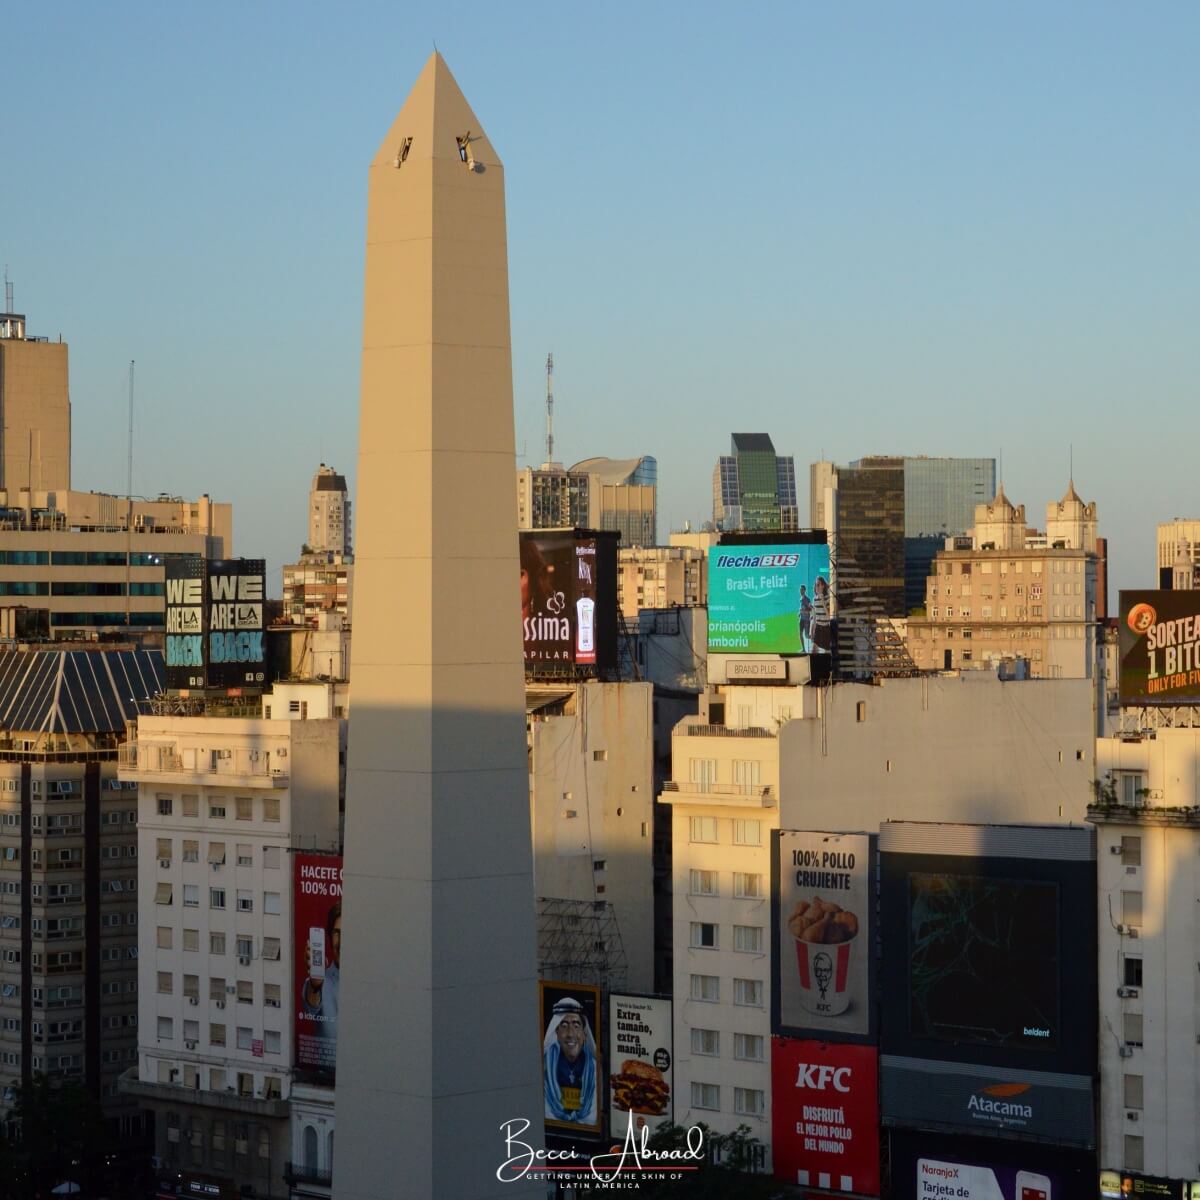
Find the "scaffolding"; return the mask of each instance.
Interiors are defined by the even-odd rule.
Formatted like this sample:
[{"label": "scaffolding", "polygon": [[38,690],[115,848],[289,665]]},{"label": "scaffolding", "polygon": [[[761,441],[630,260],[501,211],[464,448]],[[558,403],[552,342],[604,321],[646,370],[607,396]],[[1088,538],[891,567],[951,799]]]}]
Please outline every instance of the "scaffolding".
[{"label": "scaffolding", "polygon": [[624,989],[626,985],[627,963],[616,915],[611,902],[539,897],[537,901],[539,974],[543,979],[596,985],[607,991]]}]

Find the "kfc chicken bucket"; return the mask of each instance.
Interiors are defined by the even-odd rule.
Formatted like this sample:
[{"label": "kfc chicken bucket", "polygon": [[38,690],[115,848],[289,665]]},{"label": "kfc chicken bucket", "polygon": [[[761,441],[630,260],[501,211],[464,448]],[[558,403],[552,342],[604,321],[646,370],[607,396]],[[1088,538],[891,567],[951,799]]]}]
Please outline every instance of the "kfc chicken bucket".
[{"label": "kfc chicken bucket", "polygon": [[812,900],[798,902],[786,924],[795,940],[800,988],[800,1002],[807,1011],[820,1016],[833,1016],[843,1013],[850,1003],[851,995],[847,985],[858,932],[858,918],[834,903],[814,896]]}]

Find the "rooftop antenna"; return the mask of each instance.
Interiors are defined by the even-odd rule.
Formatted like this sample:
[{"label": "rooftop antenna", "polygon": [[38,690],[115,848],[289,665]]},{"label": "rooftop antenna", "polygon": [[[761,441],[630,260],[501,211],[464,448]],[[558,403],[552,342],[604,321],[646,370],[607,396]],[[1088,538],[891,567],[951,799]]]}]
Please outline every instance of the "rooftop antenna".
[{"label": "rooftop antenna", "polygon": [[5,264],[4,274],[5,290],[5,312],[10,314],[14,312],[13,285],[9,278],[9,272],[8,265]]},{"label": "rooftop antenna", "polygon": [[548,354],[546,365],[547,390],[546,407],[546,438],[547,456],[546,461],[548,466],[554,462],[553,409],[554,402],[553,393],[553,357],[552,352]]},{"label": "rooftop antenna", "polygon": [[131,571],[133,515],[132,504],[133,452],[134,420],[134,395],[135,361],[130,359],[128,385],[128,433],[127,456],[127,525],[125,579],[125,622],[127,630],[131,627]]}]

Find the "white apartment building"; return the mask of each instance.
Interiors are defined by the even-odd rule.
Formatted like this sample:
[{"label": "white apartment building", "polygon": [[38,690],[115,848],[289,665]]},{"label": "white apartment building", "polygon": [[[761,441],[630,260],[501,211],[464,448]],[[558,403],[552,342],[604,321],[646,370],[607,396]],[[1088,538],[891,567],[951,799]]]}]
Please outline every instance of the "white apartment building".
[{"label": "white apartment building", "polygon": [[345,478],[334,469],[321,462],[312,482],[309,498],[309,518],[307,552],[314,554],[328,552],[338,556],[352,556],[351,502]]},{"label": "white apartment building", "polygon": [[[138,784],[139,896],[139,1063],[122,1086],[156,1114],[156,1155],[170,1168],[215,1182],[251,1188],[257,1196],[286,1196],[284,1173],[292,1150],[288,1103],[293,1081],[292,1017],[292,850],[338,851],[339,843],[339,786],[345,722],[330,718],[301,718],[298,710],[275,712],[273,716],[140,717],[136,742],[124,753],[121,776]],[[276,707],[291,710],[291,701],[279,700]]]},{"label": "white apartment building", "polygon": [[1097,828],[1099,1005],[1101,1094],[1099,1167],[1103,1170],[1128,1171],[1181,1180],[1200,1179],[1200,1129],[1195,1118],[1200,1101],[1200,1015],[1194,966],[1200,966],[1200,791],[1195,764],[1200,760],[1200,730],[1160,729],[1143,735],[1099,740],[1097,756],[1098,794],[1088,816]]},{"label": "white apartment building", "polygon": [[1085,679],[1006,682],[979,671],[953,676],[879,680],[876,684],[841,684],[826,688],[729,685],[700,697],[700,716],[681,719],[672,738],[672,775],[658,799],[671,810],[676,1094],[675,1121],[685,1124],[702,1121],[720,1133],[747,1124],[771,1154],[770,988],[771,970],[771,832],[777,829],[873,833],[889,820],[1055,823],[1085,820],[1095,764],[1091,682]]}]

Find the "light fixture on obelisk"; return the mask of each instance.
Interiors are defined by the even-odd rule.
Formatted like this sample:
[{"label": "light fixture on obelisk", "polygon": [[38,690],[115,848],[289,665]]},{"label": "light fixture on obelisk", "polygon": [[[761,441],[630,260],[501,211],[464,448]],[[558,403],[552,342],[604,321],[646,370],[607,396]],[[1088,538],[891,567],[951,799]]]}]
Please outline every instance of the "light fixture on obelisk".
[{"label": "light fixture on obelisk", "polygon": [[336,1200],[513,1195],[495,1174],[505,1154],[500,1122],[525,1117],[540,1132],[542,1105],[537,1027],[534,913],[524,716],[504,189],[501,163],[443,60],[434,53],[370,166],[369,181],[349,745],[334,1180]]}]

